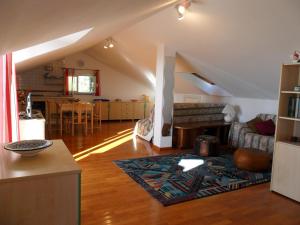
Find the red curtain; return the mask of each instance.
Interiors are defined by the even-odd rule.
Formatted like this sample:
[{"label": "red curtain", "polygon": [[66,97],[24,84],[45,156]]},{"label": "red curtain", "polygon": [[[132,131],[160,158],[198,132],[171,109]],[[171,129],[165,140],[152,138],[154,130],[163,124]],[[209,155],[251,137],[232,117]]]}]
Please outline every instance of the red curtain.
[{"label": "red curtain", "polygon": [[18,107],[17,96],[15,67],[11,53],[4,55],[0,56],[0,143],[4,143],[19,140],[19,126]]},{"label": "red curtain", "polygon": [[95,71],[96,81],[96,89],[95,96],[100,96],[101,94],[101,89],[100,78],[100,74],[99,70],[97,70]]},{"label": "red curtain", "polygon": [[[71,87],[73,87],[73,78],[75,73],[75,69],[70,68],[66,68],[64,69],[65,87],[65,94],[66,96],[71,95],[73,95],[73,91],[72,88],[71,89],[72,91],[69,91],[70,87],[68,86],[71,85]],[[69,85],[69,77],[72,77],[71,82]]]},{"label": "red curtain", "polygon": [[65,76],[64,74],[65,82],[65,95],[68,96],[69,94],[69,81],[68,83],[69,77],[69,69],[67,68],[65,68]]}]

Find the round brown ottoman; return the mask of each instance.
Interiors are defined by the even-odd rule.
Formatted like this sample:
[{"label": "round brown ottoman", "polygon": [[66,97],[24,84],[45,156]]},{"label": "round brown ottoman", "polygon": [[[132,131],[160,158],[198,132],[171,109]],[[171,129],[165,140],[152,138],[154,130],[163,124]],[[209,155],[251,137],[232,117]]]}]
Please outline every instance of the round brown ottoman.
[{"label": "round brown ottoman", "polygon": [[258,150],[252,149],[240,148],[235,151],[234,156],[234,162],[237,168],[244,170],[252,171],[254,172],[263,171],[267,170],[271,168],[272,160],[272,159],[271,155],[265,152]]}]

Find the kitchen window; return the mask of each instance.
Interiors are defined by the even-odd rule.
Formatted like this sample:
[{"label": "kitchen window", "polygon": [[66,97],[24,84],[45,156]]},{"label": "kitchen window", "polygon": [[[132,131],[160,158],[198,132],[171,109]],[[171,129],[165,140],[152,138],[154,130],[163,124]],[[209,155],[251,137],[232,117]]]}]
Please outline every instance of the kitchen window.
[{"label": "kitchen window", "polygon": [[70,93],[77,94],[91,94],[91,95],[95,94],[96,88],[96,79],[95,75],[85,74],[83,75],[76,75],[68,77],[68,88]]}]

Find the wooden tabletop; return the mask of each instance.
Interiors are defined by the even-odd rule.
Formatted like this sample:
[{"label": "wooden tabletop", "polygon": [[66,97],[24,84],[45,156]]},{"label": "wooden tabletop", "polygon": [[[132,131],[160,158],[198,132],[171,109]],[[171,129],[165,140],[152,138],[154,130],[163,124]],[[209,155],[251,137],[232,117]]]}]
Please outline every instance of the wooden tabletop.
[{"label": "wooden tabletop", "polygon": [[22,157],[18,154],[4,149],[3,144],[0,148],[0,183],[5,182],[9,182],[16,179],[26,179],[31,177],[46,176],[50,176],[56,174],[67,174],[80,173],[81,169],[74,160],[73,157],[65,145],[62,140],[53,140],[53,145],[49,147],[45,150],[40,152],[36,156],[32,157]]},{"label": "wooden tabletop", "polygon": [[216,127],[225,126],[229,126],[232,124],[224,121],[202,121],[204,122],[200,122],[184,123],[179,123],[174,125],[174,128],[179,129],[190,129],[203,128]]},{"label": "wooden tabletop", "polygon": [[84,104],[89,112],[90,111],[93,109],[94,104],[89,102],[79,102],[71,103],[73,102],[65,103],[57,102],[57,104],[58,108],[63,110],[64,111],[71,111],[73,110],[73,106],[76,104]]}]

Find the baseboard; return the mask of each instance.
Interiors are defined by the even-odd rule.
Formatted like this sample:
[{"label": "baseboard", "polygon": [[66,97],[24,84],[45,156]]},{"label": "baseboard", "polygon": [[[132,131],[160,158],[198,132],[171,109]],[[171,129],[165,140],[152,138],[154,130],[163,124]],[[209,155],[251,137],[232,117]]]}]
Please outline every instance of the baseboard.
[{"label": "baseboard", "polygon": [[161,151],[172,150],[176,150],[176,148],[170,147],[159,147],[153,144],[151,146],[154,151]]}]

